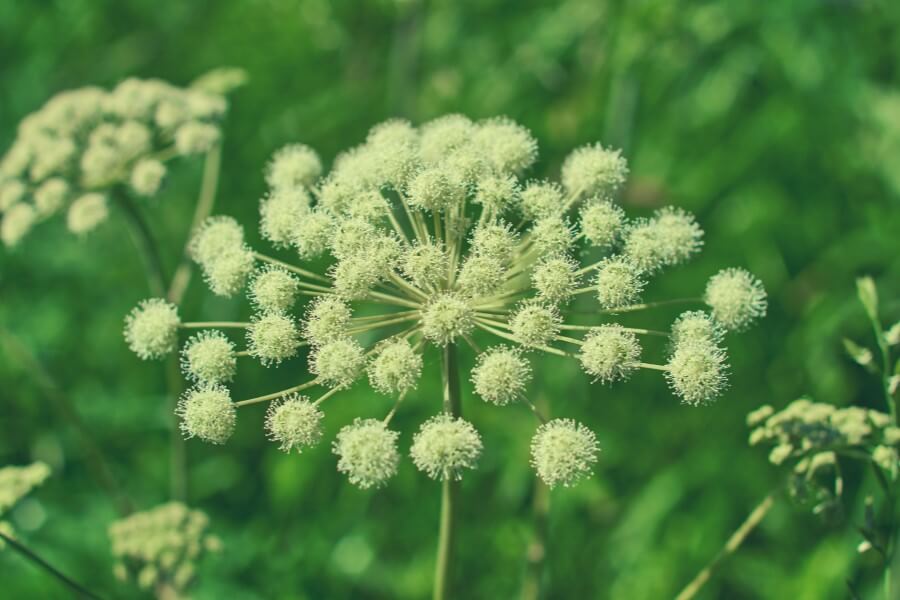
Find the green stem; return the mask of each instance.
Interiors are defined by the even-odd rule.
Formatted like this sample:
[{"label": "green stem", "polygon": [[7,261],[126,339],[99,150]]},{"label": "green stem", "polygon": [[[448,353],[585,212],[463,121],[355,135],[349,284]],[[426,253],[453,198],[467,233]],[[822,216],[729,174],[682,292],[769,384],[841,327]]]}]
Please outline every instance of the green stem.
[{"label": "green stem", "polygon": [[76,431],[81,449],[89,470],[96,481],[105,491],[115,505],[118,512],[124,516],[134,512],[134,503],[117,481],[107,460],[71,399],[34,354],[15,334],[3,328],[0,332],[0,340],[7,356],[18,361],[25,372],[29,374],[51,403],[61,415]]},{"label": "green stem", "polygon": [[67,576],[54,567],[44,559],[17,540],[0,531],[0,539],[33,563],[41,568],[61,582],[75,594],[79,598],[87,598],[95,600],[100,600],[100,597],[87,589],[83,586]]},{"label": "green stem", "polygon": [[722,562],[736,551],[748,536],[765,517],[773,505],[777,490],[767,495],[753,510],[727,541],[723,548],[716,555],[694,578],[676,597],[676,600],[690,600],[696,596]]},{"label": "green stem", "polygon": [[216,145],[206,155],[200,191],[191,224],[184,246],[182,257],[169,286],[168,297],[169,301],[177,305],[180,304],[187,289],[193,272],[189,252],[190,242],[194,233],[201,224],[212,212],[215,202],[221,164],[221,145]]},{"label": "green stem", "polygon": [[120,207],[133,240],[144,264],[150,290],[156,297],[163,297],[165,293],[165,277],[162,261],[156,241],[146,221],[136,205],[125,192],[119,191],[112,194],[115,201]]},{"label": "green stem", "polygon": [[[441,506],[436,564],[433,593],[433,600],[443,600],[450,598],[451,578],[450,566],[452,561],[455,534],[454,529],[456,502],[458,494],[458,483],[450,478],[445,478],[442,484]],[[461,405],[459,371],[456,345],[449,344],[444,347],[442,355],[443,410],[457,418],[461,416]]]},{"label": "green stem", "polygon": [[181,376],[178,361],[178,354],[170,353],[166,360],[166,383],[169,391],[168,398],[168,409],[170,424],[169,439],[170,449],[169,455],[170,465],[170,494],[172,499],[183,502],[187,500],[188,488],[187,459],[187,446],[178,424],[177,409],[181,384]]},{"label": "green stem", "polygon": [[[550,506],[550,489],[538,478],[534,478],[531,519],[533,524],[532,538],[526,550],[526,567],[520,596],[521,600],[539,600],[543,595],[544,590],[547,549],[548,525]],[[527,404],[541,423],[547,423],[550,407],[546,396],[540,393],[533,404],[524,396],[520,396],[521,400]]]},{"label": "green stem", "polygon": [[[150,289],[155,296],[162,297],[166,294],[166,278],[159,250],[159,245],[142,214],[127,193],[120,190],[112,195],[121,208],[128,224],[135,244],[143,259]],[[181,387],[177,355],[173,354],[166,361],[165,379],[169,397],[170,429],[170,474],[171,494],[174,499],[184,500],[186,496],[187,468],[186,447],[185,442],[179,431],[178,418],[175,411]]]}]

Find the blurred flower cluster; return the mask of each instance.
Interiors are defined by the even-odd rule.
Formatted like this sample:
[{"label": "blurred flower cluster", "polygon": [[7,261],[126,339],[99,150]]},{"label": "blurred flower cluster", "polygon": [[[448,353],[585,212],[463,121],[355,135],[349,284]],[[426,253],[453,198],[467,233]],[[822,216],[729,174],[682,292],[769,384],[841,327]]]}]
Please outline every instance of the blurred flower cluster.
[{"label": "blurred flower cluster", "polygon": [[[50,468],[42,462],[36,462],[30,465],[21,467],[9,466],[0,469],[0,518],[32,490],[43,483],[50,476]],[[8,536],[13,536],[13,529],[11,524],[4,520],[0,520],[0,531]],[[0,549],[4,547],[4,542],[0,539]]]},{"label": "blurred flower cluster", "polygon": [[[596,144],[575,149],[564,162],[559,182],[525,177],[537,159],[537,142],[527,129],[503,117],[474,122],[462,115],[447,115],[417,127],[397,119],[373,127],[364,143],[336,157],[330,173],[323,177],[320,157],[301,143],[278,150],[264,173],[270,190],[260,202],[260,232],[278,249],[292,249],[304,263],[330,254],[330,267],[323,273],[255,251],[247,245],[242,225],[228,216],[214,216],[201,224],[190,249],[213,293],[227,297],[245,291],[254,314],[247,322],[182,321],[176,306],[158,298],[143,301],[126,319],[125,339],[140,358],[157,359],[177,349],[180,330],[200,330],[181,347],[183,371],[196,385],[183,396],[178,409],[185,435],[222,444],[233,434],[237,408],[268,402],[267,435],[285,451],[300,451],[321,441],[322,402],[366,376],[373,391],[397,398],[386,417],[362,417],[340,431],[333,443],[338,469],[359,487],[382,486],[395,472],[400,458],[390,421],[405,397],[415,389],[431,347],[447,366],[449,356],[466,347],[478,356],[469,377],[477,397],[497,406],[517,404],[532,408],[543,422],[532,441],[531,461],[538,475],[550,485],[571,485],[590,472],[598,451],[595,433],[571,419],[546,420],[527,398],[534,359],[543,355],[575,360],[592,380],[607,384],[626,380],[641,368],[660,372],[683,403],[697,406],[714,400],[726,385],[725,332],[743,329],[766,312],[766,295],[760,281],[742,269],[725,269],[711,277],[705,291],[693,298],[645,302],[641,295],[650,278],[697,255],[704,234],[692,214],[668,206],[647,217],[629,219],[616,200],[629,172],[621,152]],[[416,432],[409,453],[416,467],[433,479],[456,479],[475,466],[483,446],[475,426],[444,408]],[[253,358],[270,367],[292,358],[307,347],[310,379],[289,388],[234,402],[228,387],[241,359]],[[623,326],[616,316],[668,305],[687,306],[668,331]],[[665,358],[655,363],[644,357],[644,339],[650,341]],[[579,296],[595,299],[588,312],[573,309]],[[324,389],[316,400],[303,393],[314,388]],[[300,298],[311,298],[301,314],[296,307]],[[445,385],[452,385],[453,374],[444,373]]]},{"label": "blurred flower cluster", "polygon": [[769,460],[778,466],[792,460],[796,474],[812,477],[819,468],[835,465],[838,454],[856,458],[869,458],[896,479],[898,464],[897,447],[900,443],[900,430],[888,414],[880,411],[853,406],[841,408],[828,404],[814,402],[807,398],[800,398],[776,413],[770,405],[764,405],[748,415],[748,424],[754,428],[750,436],[750,444],[770,444],[774,446],[769,455]]},{"label": "blurred flower cluster", "polygon": [[135,581],[141,588],[155,590],[156,597],[171,600],[185,597],[184,592],[194,579],[197,564],[207,552],[218,552],[221,548],[221,543],[217,537],[207,533],[208,518],[203,512],[190,509],[178,502],[171,502],[147,511],[133,514],[109,525],[109,535],[113,554],[117,561],[115,568],[116,576],[123,581]]},{"label": "blurred flower cluster", "polygon": [[224,94],[242,81],[242,71],[223,69],[208,74],[184,89],[159,80],[126,79],[110,90],[88,87],[62,92],[48,101],[44,106],[21,121],[14,143],[0,159],[0,238],[6,246],[15,246],[37,223],[64,212],[67,228],[74,234],[86,234],[106,219],[109,213],[110,194],[117,185],[127,186],[136,196],[151,197],[157,194],[166,176],[168,162],[178,157],[206,152],[220,141],[219,121],[228,107]]}]

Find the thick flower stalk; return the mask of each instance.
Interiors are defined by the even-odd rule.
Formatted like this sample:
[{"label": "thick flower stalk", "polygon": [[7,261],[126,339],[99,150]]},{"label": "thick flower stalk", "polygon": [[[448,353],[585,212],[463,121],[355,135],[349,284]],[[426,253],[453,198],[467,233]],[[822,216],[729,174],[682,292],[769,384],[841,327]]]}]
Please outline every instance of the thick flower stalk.
[{"label": "thick flower stalk", "polygon": [[[703,233],[693,215],[667,206],[646,217],[628,219],[616,199],[629,171],[620,152],[595,144],[576,149],[563,164],[561,183],[525,177],[537,158],[537,144],[529,131],[503,117],[477,122],[452,114],[415,128],[405,121],[388,121],[372,129],[365,143],[338,156],[325,177],[319,156],[306,145],[291,145],[276,152],[264,173],[270,190],[260,202],[260,231],[276,248],[295,251],[299,261],[281,260],[249,248],[240,223],[227,216],[210,217],[196,231],[190,250],[214,294],[246,294],[252,314],[243,322],[183,321],[175,307],[158,298],[144,301],[126,318],[125,338],[141,358],[157,358],[176,349],[179,331],[201,330],[184,341],[181,361],[187,378],[197,384],[182,397],[178,410],[186,436],[224,444],[235,427],[237,410],[268,403],[267,434],[283,451],[302,450],[319,442],[325,401],[363,380],[376,392],[397,398],[395,407],[386,415],[363,414],[332,442],[340,471],[359,487],[379,487],[394,474],[399,456],[390,422],[404,397],[413,395],[425,361],[449,348],[468,348],[478,356],[469,378],[478,397],[496,406],[531,405],[528,396],[533,361],[539,356],[576,361],[592,381],[608,385],[627,380],[640,370],[659,371],[682,402],[697,406],[713,401],[726,386],[727,365],[723,339],[726,331],[742,329],[765,313],[766,293],[758,280],[742,269],[726,269],[712,276],[705,292],[694,298],[646,302],[642,295],[652,276],[692,258],[701,249]],[[435,398],[433,417],[423,424],[409,451],[414,464],[432,479],[457,479],[476,466],[483,442],[475,427],[458,415],[448,414]],[[596,437],[582,424],[563,418],[543,424],[534,437],[531,462],[548,485],[571,485],[590,473],[598,455]],[[262,390],[258,398],[232,399],[227,386],[247,359],[273,368],[305,351],[311,376],[286,390]],[[655,331],[631,325],[633,312],[684,305],[669,331]],[[302,264],[328,255],[333,259],[325,272],[316,272]],[[664,358],[656,363],[645,357],[653,346]]]},{"label": "thick flower stalk", "polygon": [[77,236],[88,233],[108,218],[112,200],[126,201],[129,195],[150,198],[156,195],[165,183],[169,162],[179,157],[206,153],[220,143],[219,123],[227,108],[226,92],[242,82],[241,71],[224,69],[215,71],[195,81],[190,87],[181,88],[159,80],[126,79],[111,90],[89,87],[62,92],[20,122],[14,143],[0,159],[0,238],[6,246],[16,246],[35,225],[63,212],[67,228]]}]

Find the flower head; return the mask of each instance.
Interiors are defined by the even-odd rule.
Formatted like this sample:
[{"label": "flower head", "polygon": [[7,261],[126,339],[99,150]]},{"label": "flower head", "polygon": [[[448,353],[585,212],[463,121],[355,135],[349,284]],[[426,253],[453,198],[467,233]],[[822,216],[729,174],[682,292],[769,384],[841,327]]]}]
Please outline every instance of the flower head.
[{"label": "flower head", "polygon": [[353,338],[338,338],[327,342],[316,348],[310,357],[310,371],[318,377],[324,384],[337,389],[344,389],[350,387],[360,374],[365,364],[365,356],[362,348]]},{"label": "flower head", "polygon": [[299,453],[306,447],[314,446],[319,442],[322,436],[321,421],[324,415],[306,396],[295,394],[274,402],[270,405],[266,415],[265,426],[271,440],[279,443],[279,448],[286,453],[294,449]]},{"label": "flower head", "polygon": [[339,472],[346,474],[351,483],[363,489],[382,487],[396,473],[400,458],[397,447],[398,433],[387,428],[384,422],[373,419],[356,419],[353,424],[343,427],[338,434],[333,445],[333,451],[339,458],[337,467]]},{"label": "flower head", "polygon": [[609,200],[601,200],[587,203],[582,210],[580,216],[581,229],[585,238],[591,245],[605,249],[614,246],[618,241],[625,227],[625,215],[622,209]]},{"label": "flower head", "polygon": [[641,350],[639,343],[635,334],[628,331],[618,324],[611,324],[598,327],[590,331],[584,340],[579,357],[580,362],[586,373],[605,383],[626,379],[637,367],[636,363],[639,359]]},{"label": "flower head", "polygon": [[268,366],[276,364],[295,355],[297,350],[300,345],[299,332],[292,318],[284,314],[275,312],[268,312],[254,318],[247,330],[248,352],[253,356],[259,359],[263,364]]},{"label": "flower head", "polygon": [[286,312],[294,305],[299,289],[300,280],[283,268],[267,266],[257,271],[250,283],[250,298],[258,309],[265,312]]},{"label": "flower head", "polygon": [[742,269],[730,268],[719,272],[709,280],[705,291],[704,300],[711,308],[713,317],[723,327],[730,330],[739,330],[744,328],[756,319],[765,315],[767,307],[767,301],[765,289],[760,281],[748,272]]},{"label": "flower head", "polygon": [[667,207],[656,212],[653,218],[636,222],[630,226],[625,235],[624,254],[636,265],[644,271],[653,272],[665,267],[682,263],[698,252],[702,246],[703,233],[693,216],[683,210]]},{"label": "flower head", "polygon": [[375,390],[385,394],[403,394],[415,387],[420,377],[423,365],[422,356],[410,344],[406,339],[392,339],[381,345],[373,359],[369,362],[367,370],[370,383]]},{"label": "flower head", "polygon": [[511,403],[524,393],[526,388],[532,377],[531,368],[528,361],[519,350],[506,346],[496,346],[479,355],[476,366],[472,372],[472,381],[476,393],[484,400],[496,405],[501,406]]},{"label": "flower head", "polygon": [[693,338],[676,344],[667,365],[666,377],[674,392],[686,403],[692,405],[699,405],[708,403],[715,399],[727,385],[727,369],[725,352],[711,340]]},{"label": "flower head", "polygon": [[66,221],[69,231],[75,234],[86,234],[108,218],[108,208],[106,196],[99,193],[87,193],[74,200],[69,207]]},{"label": "flower head", "polygon": [[465,469],[473,469],[482,451],[481,437],[472,425],[461,418],[455,418],[449,414],[440,414],[426,421],[415,436],[410,450],[410,454],[416,467],[433,479],[444,480],[452,479],[460,480]]},{"label": "flower head", "polygon": [[303,326],[303,336],[314,347],[345,336],[351,317],[350,307],[342,300],[333,296],[320,296],[309,306]]},{"label": "flower head", "polygon": [[263,237],[279,247],[283,247],[293,243],[303,220],[308,216],[310,201],[308,193],[300,187],[292,188],[277,188],[260,202],[260,230]]},{"label": "flower head", "polygon": [[137,194],[150,197],[156,195],[161,185],[166,173],[166,167],[160,160],[146,158],[137,162],[131,171],[130,184],[132,188]]},{"label": "flower head", "polygon": [[234,345],[221,331],[203,331],[189,339],[182,351],[181,365],[186,375],[199,383],[224,383],[230,381],[235,374],[237,362]]},{"label": "flower head", "polygon": [[571,194],[583,194],[589,196],[611,197],[625,182],[628,172],[627,163],[620,151],[606,148],[599,144],[580,147],[572,152],[567,158],[562,169],[562,182],[567,191]]},{"label": "flower head", "polygon": [[545,259],[535,266],[532,276],[532,284],[540,299],[552,304],[557,304],[568,300],[575,291],[579,279],[577,271],[578,264],[566,256],[556,255]]},{"label": "flower head", "polygon": [[616,256],[604,259],[597,269],[595,282],[597,290],[597,298],[600,306],[606,309],[613,309],[622,307],[639,301],[641,293],[645,285],[640,268],[633,263],[627,258],[620,256]]},{"label": "flower head", "polygon": [[536,220],[556,216],[562,213],[564,206],[564,194],[562,189],[557,183],[546,181],[529,181],[521,193],[520,198],[521,209],[527,218]]},{"label": "flower head", "polygon": [[540,478],[551,488],[560,485],[568,488],[590,474],[597,459],[598,448],[595,434],[585,426],[570,419],[555,419],[542,425],[535,434],[531,446],[531,463]]},{"label": "flower head", "polygon": [[471,238],[471,251],[473,255],[491,257],[505,264],[511,261],[518,242],[517,236],[508,224],[501,222],[496,222],[479,225],[474,229]]},{"label": "flower head", "polygon": [[177,342],[177,332],[181,323],[176,306],[159,297],[141,301],[128,315],[125,320],[125,338],[130,349],[143,359],[154,359],[162,357],[174,350]]},{"label": "flower head", "polygon": [[19,203],[13,205],[3,214],[2,221],[0,225],[0,238],[6,246],[15,246],[31,229],[36,220],[36,212],[30,204]]},{"label": "flower head", "polygon": [[433,243],[417,243],[409,247],[404,253],[400,260],[400,267],[402,271],[411,281],[415,285],[421,288],[427,288],[435,286],[447,276],[447,264],[448,259],[446,253],[441,246]]},{"label": "flower head", "polygon": [[520,344],[528,348],[548,345],[558,335],[561,317],[558,311],[552,306],[536,302],[526,302],[512,316],[510,322],[510,330]]},{"label": "flower head", "polygon": [[321,174],[322,166],[318,154],[311,148],[302,144],[292,144],[279,149],[273,156],[266,169],[266,181],[270,187],[276,190],[288,190],[312,186]]},{"label": "flower head", "polygon": [[671,341],[676,346],[681,343],[687,343],[693,340],[705,340],[717,344],[724,338],[724,330],[708,314],[702,311],[688,311],[681,314],[671,326]]},{"label": "flower head", "polygon": [[292,235],[291,240],[301,258],[308,259],[320,256],[328,248],[334,228],[334,223],[332,217],[321,211],[312,210],[305,213],[302,219],[298,222]]},{"label": "flower head", "polygon": [[222,386],[214,384],[201,384],[200,386],[189,390],[181,397],[176,411],[181,420],[181,428],[187,438],[197,437],[205,441],[215,444],[224,444],[231,436],[234,430],[236,421],[236,411],[228,390]]},{"label": "flower head", "polygon": [[470,302],[462,296],[451,292],[442,294],[434,298],[424,309],[422,315],[422,332],[425,338],[439,345],[446,345],[452,342],[458,337],[468,334],[474,327],[474,312]]}]

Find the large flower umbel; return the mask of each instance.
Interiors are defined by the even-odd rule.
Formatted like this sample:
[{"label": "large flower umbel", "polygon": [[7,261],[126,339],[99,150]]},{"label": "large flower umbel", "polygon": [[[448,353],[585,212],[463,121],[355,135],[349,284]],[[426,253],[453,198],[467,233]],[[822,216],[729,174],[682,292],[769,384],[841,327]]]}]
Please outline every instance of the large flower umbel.
[{"label": "large flower umbel", "polygon": [[[724,333],[744,327],[765,312],[765,295],[759,280],[737,268],[714,274],[704,297],[647,301],[642,298],[650,278],[693,257],[701,250],[703,233],[692,214],[671,206],[632,220],[616,202],[629,170],[620,152],[595,143],[575,150],[563,165],[560,183],[526,177],[537,158],[537,143],[528,130],[502,117],[478,122],[453,114],[416,127],[404,121],[390,121],[374,127],[364,143],[336,157],[330,173],[322,177],[320,158],[307,145],[293,145],[276,152],[265,171],[269,191],[260,203],[260,231],[277,248],[295,252],[295,260],[273,258],[248,247],[241,224],[227,216],[212,217],[197,230],[191,248],[213,293],[227,296],[245,291],[253,314],[244,322],[180,322],[178,328],[217,331],[188,339],[186,373],[207,394],[209,384],[199,374],[198,339],[208,344],[233,330],[244,330],[245,349],[233,353],[242,360],[257,359],[270,368],[307,351],[311,377],[283,391],[261,390],[260,396],[231,403],[237,408],[275,401],[276,410],[304,390],[306,411],[317,416],[324,401],[361,381],[398,401],[386,416],[365,414],[333,444],[343,473],[363,488],[380,485],[395,472],[397,436],[388,427],[404,396],[412,396],[429,353],[444,357],[466,348],[478,355],[470,380],[477,395],[500,410],[523,404],[545,421],[528,399],[534,359],[573,360],[598,384],[619,384],[642,370],[659,371],[685,404],[702,405],[716,399],[727,383]],[[434,401],[434,417],[423,425],[412,450],[415,465],[433,479],[455,479],[476,465],[482,446],[480,434],[451,404]],[[532,462],[547,484],[571,485],[590,473],[597,456],[594,434],[572,420],[557,420],[542,427],[534,441]],[[635,326],[634,317],[650,309],[671,310],[672,331],[657,331]],[[383,461],[362,465],[353,452],[364,443],[378,448]],[[203,421],[206,431],[231,432],[232,411],[222,411],[222,427]],[[302,265],[329,255],[330,267],[321,273]],[[320,436],[282,432],[282,449],[288,434],[310,446]],[[229,368],[204,369],[226,384],[233,371]],[[164,345],[158,344],[141,358],[155,358]],[[187,435],[209,438],[184,422]],[[284,427],[304,424],[302,420],[284,420]],[[652,351],[663,359],[645,358]]]}]

